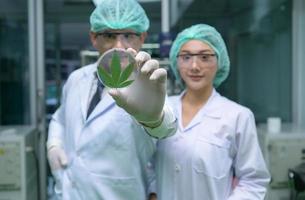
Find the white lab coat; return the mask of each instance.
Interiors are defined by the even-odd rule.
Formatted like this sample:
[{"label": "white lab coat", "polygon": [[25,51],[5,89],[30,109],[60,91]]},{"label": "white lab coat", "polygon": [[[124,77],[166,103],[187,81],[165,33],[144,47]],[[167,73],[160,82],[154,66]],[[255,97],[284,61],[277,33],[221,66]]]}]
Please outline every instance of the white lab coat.
[{"label": "white lab coat", "polygon": [[[181,108],[181,98],[184,93],[179,96],[170,97],[170,101],[178,118],[178,131],[174,136],[158,141],[156,160],[157,184],[158,200],[259,200],[263,200],[266,192],[266,187],[270,179],[269,173],[267,169],[258,143],[254,116],[250,110],[221,96],[214,89],[212,94],[208,101],[185,128],[182,127]],[[238,185],[233,189],[232,185],[233,171],[239,180]]]},{"label": "white lab coat", "polygon": [[[50,123],[48,141],[49,144],[55,141],[61,141],[69,161],[68,167],[63,171],[59,179],[62,183],[62,199],[67,200],[143,200],[146,198],[150,176],[147,164],[150,160],[155,150],[155,139],[150,136],[145,132],[144,128],[135,122],[130,115],[116,105],[114,101],[110,95],[105,94],[100,102],[87,119],[86,118],[90,88],[94,79],[94,73],[96,70],[96,64],[92,64],[84,67],[72,73],[64,86],[61,106],[53,116]],[[175,120],[167,120],[167,128],[161,127],[163,131],[168,133],[175,132]],[[173,119],[176,117],[172,114]]]}]

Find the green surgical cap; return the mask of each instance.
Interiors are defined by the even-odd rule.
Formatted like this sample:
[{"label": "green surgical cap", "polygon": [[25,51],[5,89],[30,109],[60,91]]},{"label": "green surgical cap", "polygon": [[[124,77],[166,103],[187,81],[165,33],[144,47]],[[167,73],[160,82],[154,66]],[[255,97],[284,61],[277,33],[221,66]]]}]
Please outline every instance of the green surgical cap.
[{"label": "green surgical cap", "polygon": [[138,33],[142,33],[147,31],[149,27],[149,21],[145,12],[136,0],[100,0],[97,6],[93,12],[90,17],[91,31],[94,32],[100,32],[104,30],[111,29],[119,30],[122,29],[130,29]]},{"label": "green surgical cap", "polygon": [[224,42],[220,34],[216,29],[211,26],[204,24],[197,24],[185,29],[178,34],[171,48],[170,53],[170,57],[171,67],[177,80],[181,83],[181,78],[177,66],[177,56],[179,53],[182,46],[187,42],[191,40],[198,40],[203,42],[209,45],[215,52],[217,56],[218,62],[218,67],[213,83],[214,87],[218,87],[228,76],[230,69],[230,62],[225,43]]}]

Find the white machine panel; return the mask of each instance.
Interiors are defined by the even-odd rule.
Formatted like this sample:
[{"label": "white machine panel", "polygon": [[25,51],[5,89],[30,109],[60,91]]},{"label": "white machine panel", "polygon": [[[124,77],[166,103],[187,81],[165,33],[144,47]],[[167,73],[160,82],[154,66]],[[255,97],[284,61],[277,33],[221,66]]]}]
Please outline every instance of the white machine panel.
[{"label": "white machine panel", "polygon": [[267,200],[282,200],[289,199],[288,174],[288,169],[296,167],[299,164],[305,161],[304,159],[305,147],[305,131],[291,124],[282,124],[282,130],[278,133],[271,133],[267,131],[266,125],[262,125],[258,126],[258,137],[265,160],[271,175],[271,181],[268,194]]},{"label": "white machine panel", "polygon": [[37,131],[33,127],[27,126],[0,126],[0,200],[37,200],[38,190],[37,164],[37,160],[35,156],[34,148],[35,142],[35,137],[37,137]]},{"label": "white machine panel", "polygon": [[20,189],[21,179],[21,174],[20,168],[21,170],[21,165],[20,144],[17,142],[8,142],[0,141],[0,178],[1,176],[0,183],[0,190],[7,190]]}]

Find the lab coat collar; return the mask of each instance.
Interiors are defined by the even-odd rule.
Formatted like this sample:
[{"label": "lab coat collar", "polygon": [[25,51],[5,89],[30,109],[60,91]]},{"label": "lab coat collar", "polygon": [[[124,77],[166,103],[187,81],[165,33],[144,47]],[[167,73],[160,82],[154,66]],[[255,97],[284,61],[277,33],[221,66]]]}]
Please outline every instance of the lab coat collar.
[{"label": "lab coat collar", "polygon": [[222,104],[221,97],[219,93],[214,89],[213,89],[212,93],[206,104],[203,108],[203,114],[206,116],[214,118],[221,118],[223,111],[221,106]]},{"label": "lab coat collar", "polygon": [[[213,89],[212,93],[207,102],[199,111],[188,125],[184,128],[181,127],[183,127],[182,124],[180,124],[178,125],[182,128],[180,129],[186,131],[188,130],[200,123],[201,123],[204,117],[207,117],[216,119],[220,119],[222,115],[221,104],[221,97],[218,92],[217,93],[215,89]],[[185,93],[185,90],[180,96],[180,109],[179,116],[181,120],[182,118],[182,98]],[[179,121],[182,122],[182,120]]]},{"label": "lab coat collar", "polygon": [[99,116],[101,114],[102,114],[108,110],[108,108],[109,108],[116,104],[115,103],[113,99],[108,93],[107,91],[102,98],[102,99],[96,106],[96,107],[89,116],[87,120],[87,124],[88,123],[92,120]]},{"label": "lab coat collar", "polygon": [[86,119],[88,104],[89,97],[92,84],[92,82],[96,79],[95,74],[97,67],[97,63],[91,65],[85,72],[84,70],[84,77],[80,80],[78,85],[81,104],[81,109],[82,113],[83,121],[87,123],[95,118],[100,114],[104,112],[107,108],[113,104],[114,104],[114,101],[111,96],[107,93],[103,96],[103,100],[101,100],[93,111],[90,115],[88,119]]},{"label": "lab coat collar", "polygon": [[88,99],[89,97],[92,84],[93,81],[95,77],[94,76],[94,72],[96,68],[96,64],[94,64],[91,66],[86,70],[84,72],[82,79],[78,82],[79,92],[79,96],[81,104],[81,109],[83,120],[84,123],[86,120],[86,116],[88,104]]},{"label": "lab coat collar", "polygon": [[[222,111],[220,107],[221,101],[221,96],[213,87],[213,89],[212,93],[207,102],[201,109],[199,112],[200,112],[200,114],[208,117],[215,118],[221,118],[222,114]],[[180,95],[180,102],[182,102],[182,98],[186,91],[183,91]]]}]

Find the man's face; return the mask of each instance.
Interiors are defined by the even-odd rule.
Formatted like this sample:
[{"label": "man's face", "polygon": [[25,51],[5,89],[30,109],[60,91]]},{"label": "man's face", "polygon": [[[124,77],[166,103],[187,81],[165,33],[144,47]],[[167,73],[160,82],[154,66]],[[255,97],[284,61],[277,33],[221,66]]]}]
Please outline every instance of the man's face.
[{"label": "man's face", "polygon": [[93,45],[99,52],[101,54],[102,54],[106,51],[113,48],[120,48],[124,49],[131,48],[136,49],[134,50],[139,51],[146,37],[146,32],[139,34],[131,30],[127,29],[124,29],[120,30],[105,30],[101,32],[93,33],[95,32],[90,32],[90,38]]}]

